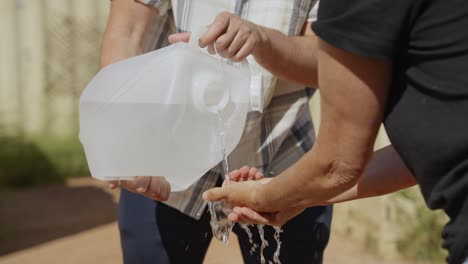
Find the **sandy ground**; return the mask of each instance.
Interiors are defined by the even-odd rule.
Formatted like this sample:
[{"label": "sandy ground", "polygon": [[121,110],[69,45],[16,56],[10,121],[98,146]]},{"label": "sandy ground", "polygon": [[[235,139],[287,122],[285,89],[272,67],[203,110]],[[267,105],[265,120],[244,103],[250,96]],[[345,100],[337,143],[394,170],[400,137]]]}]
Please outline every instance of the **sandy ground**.
[{"label": "sandy ground", "polygon": [[[122,263],[116,219],[116,203],[118,192],[109,192],[103,183],[88,178],[72,179],[65,185],[55,185],[9,192],[0,193],[0,264],[43,264],[47,263],[76,264],[115,264]],[[405,263],[413,263],[406,261],[383,261],[367,253],[355,242],[343,236],[332,232],[331,240],[327,249],[324,263],[368,264],[375,263],[390,264]],[[206,256],[204,264],[235,264],[242,263],[240,251],[234,234],[229,244],[225,245],[213,240]]]}]

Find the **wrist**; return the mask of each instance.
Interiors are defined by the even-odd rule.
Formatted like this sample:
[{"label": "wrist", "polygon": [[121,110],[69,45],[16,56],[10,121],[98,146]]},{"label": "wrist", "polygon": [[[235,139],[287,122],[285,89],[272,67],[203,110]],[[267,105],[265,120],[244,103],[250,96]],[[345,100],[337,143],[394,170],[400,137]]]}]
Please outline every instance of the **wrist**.
[{"label": "wrist", "polygon": [[258,39],[257,44],[253,52],[252,51],[252,55],[257,61],[261,61],[264,56],[268,56],[271,52],[271,46],[272,48],[270,35],[269,33],[270,29],[257,25],[255,25],[258,35]]}]

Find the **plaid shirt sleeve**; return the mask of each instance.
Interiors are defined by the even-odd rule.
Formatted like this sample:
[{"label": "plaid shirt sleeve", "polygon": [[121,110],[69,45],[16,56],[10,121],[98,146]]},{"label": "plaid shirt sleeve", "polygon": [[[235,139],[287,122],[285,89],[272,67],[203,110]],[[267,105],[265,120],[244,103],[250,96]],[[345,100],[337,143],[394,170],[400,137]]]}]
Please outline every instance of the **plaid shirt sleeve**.
[{"label": "plaid shirt sleeve", "polygon": [[319,4],[318,0],[314,2],[316,3],[313,3],[313,5],[309,13],[307,21],[308,22],[310,23],[316,21],[317,19],[317,13]]},{"label": "plaid shirt sleeve", "polygon": [[140,2],[144,4],[152,6],[158,9],[159,13],[161,16],[165,15],[165,14],[170,7],[170,0],[136,0],[134,1]]},{"label": "plaid shirt sleeve", "polygon": [[[314,140],[314,132],[308,105],[310,94],[307,89],[273,77],[270,73],[262,70],[262,75],[258,80],[261,87],[272,92],[265,93],[265,100],[268,104],[263,113],[252,112],[247,117],[244,133],[240,142],[233,152],[229,156],[229,165],[233,168],[238,168],[246,165],[260,169],[270,177],[278,174],[290,166],[309,150]],[[222,5],[225,9],[233,12],[242,17],[291,35],[299,35],[304,23],[308,18],[313,5],[316,4],[317,0],[281,0],[275,1],[275,7],[271,8],[271,1],[259,0],[226,0],[214,2]],[[212,4],[214,0],[133,0],[159,9],[160,15],[167,11],[165,16],[158,17],[162,19],[157,25],[155,33],[157,41],[153,46],[157,49],[164,47],[169,33],[179,31],[189,31],[200,22],[200,10],[195,7]],[[215,186],[222,179],[220,167],[216,166],[185,191],[172,193],[169,200],[165,204],[195,219],[200,219],[207,205],[201,195],[204,191]]]}]

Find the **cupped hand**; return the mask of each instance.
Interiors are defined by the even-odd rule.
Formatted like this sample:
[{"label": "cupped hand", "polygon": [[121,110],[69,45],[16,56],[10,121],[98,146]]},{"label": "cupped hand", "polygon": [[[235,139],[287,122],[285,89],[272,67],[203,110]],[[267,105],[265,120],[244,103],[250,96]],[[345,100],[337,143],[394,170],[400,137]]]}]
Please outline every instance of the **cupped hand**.
[{"label": "cupped hand", "polygon": [[269,209],[266,203],[263,202],[267,199],[258,194],[263,186],[274,178],[264,178],[262,174],[255,168],[250,168],[245,166],[240,169],[232,171],[229,175],[231,182],[222,186],[222,187],[210,189],[203,194],[203,198],[208,201],[217,201],[225,199],[227,203],[233,206],[233,211],[227,216],[230,221],[243,223],[281,226],[288,221],[303,211],[306,208],[289,208],[279,211],[274,211]]}]

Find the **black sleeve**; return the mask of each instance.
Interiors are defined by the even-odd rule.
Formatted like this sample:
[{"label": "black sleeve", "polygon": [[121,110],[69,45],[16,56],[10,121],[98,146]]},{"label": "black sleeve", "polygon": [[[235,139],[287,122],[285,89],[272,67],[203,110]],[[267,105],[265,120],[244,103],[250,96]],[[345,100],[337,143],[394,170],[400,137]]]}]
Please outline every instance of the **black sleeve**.
[{"label": "black sleeve", "polygon": [[419,1],[413,0],[325,0],[319,2],[318,20],[312,24],[312,28],[318,37],[335,47],[345,50],[354,54],[377,59],[391,59],[395,54],[399,47],[399,42],[405,37],[406,31],[405,27],[409,26],[412,6]]}]

